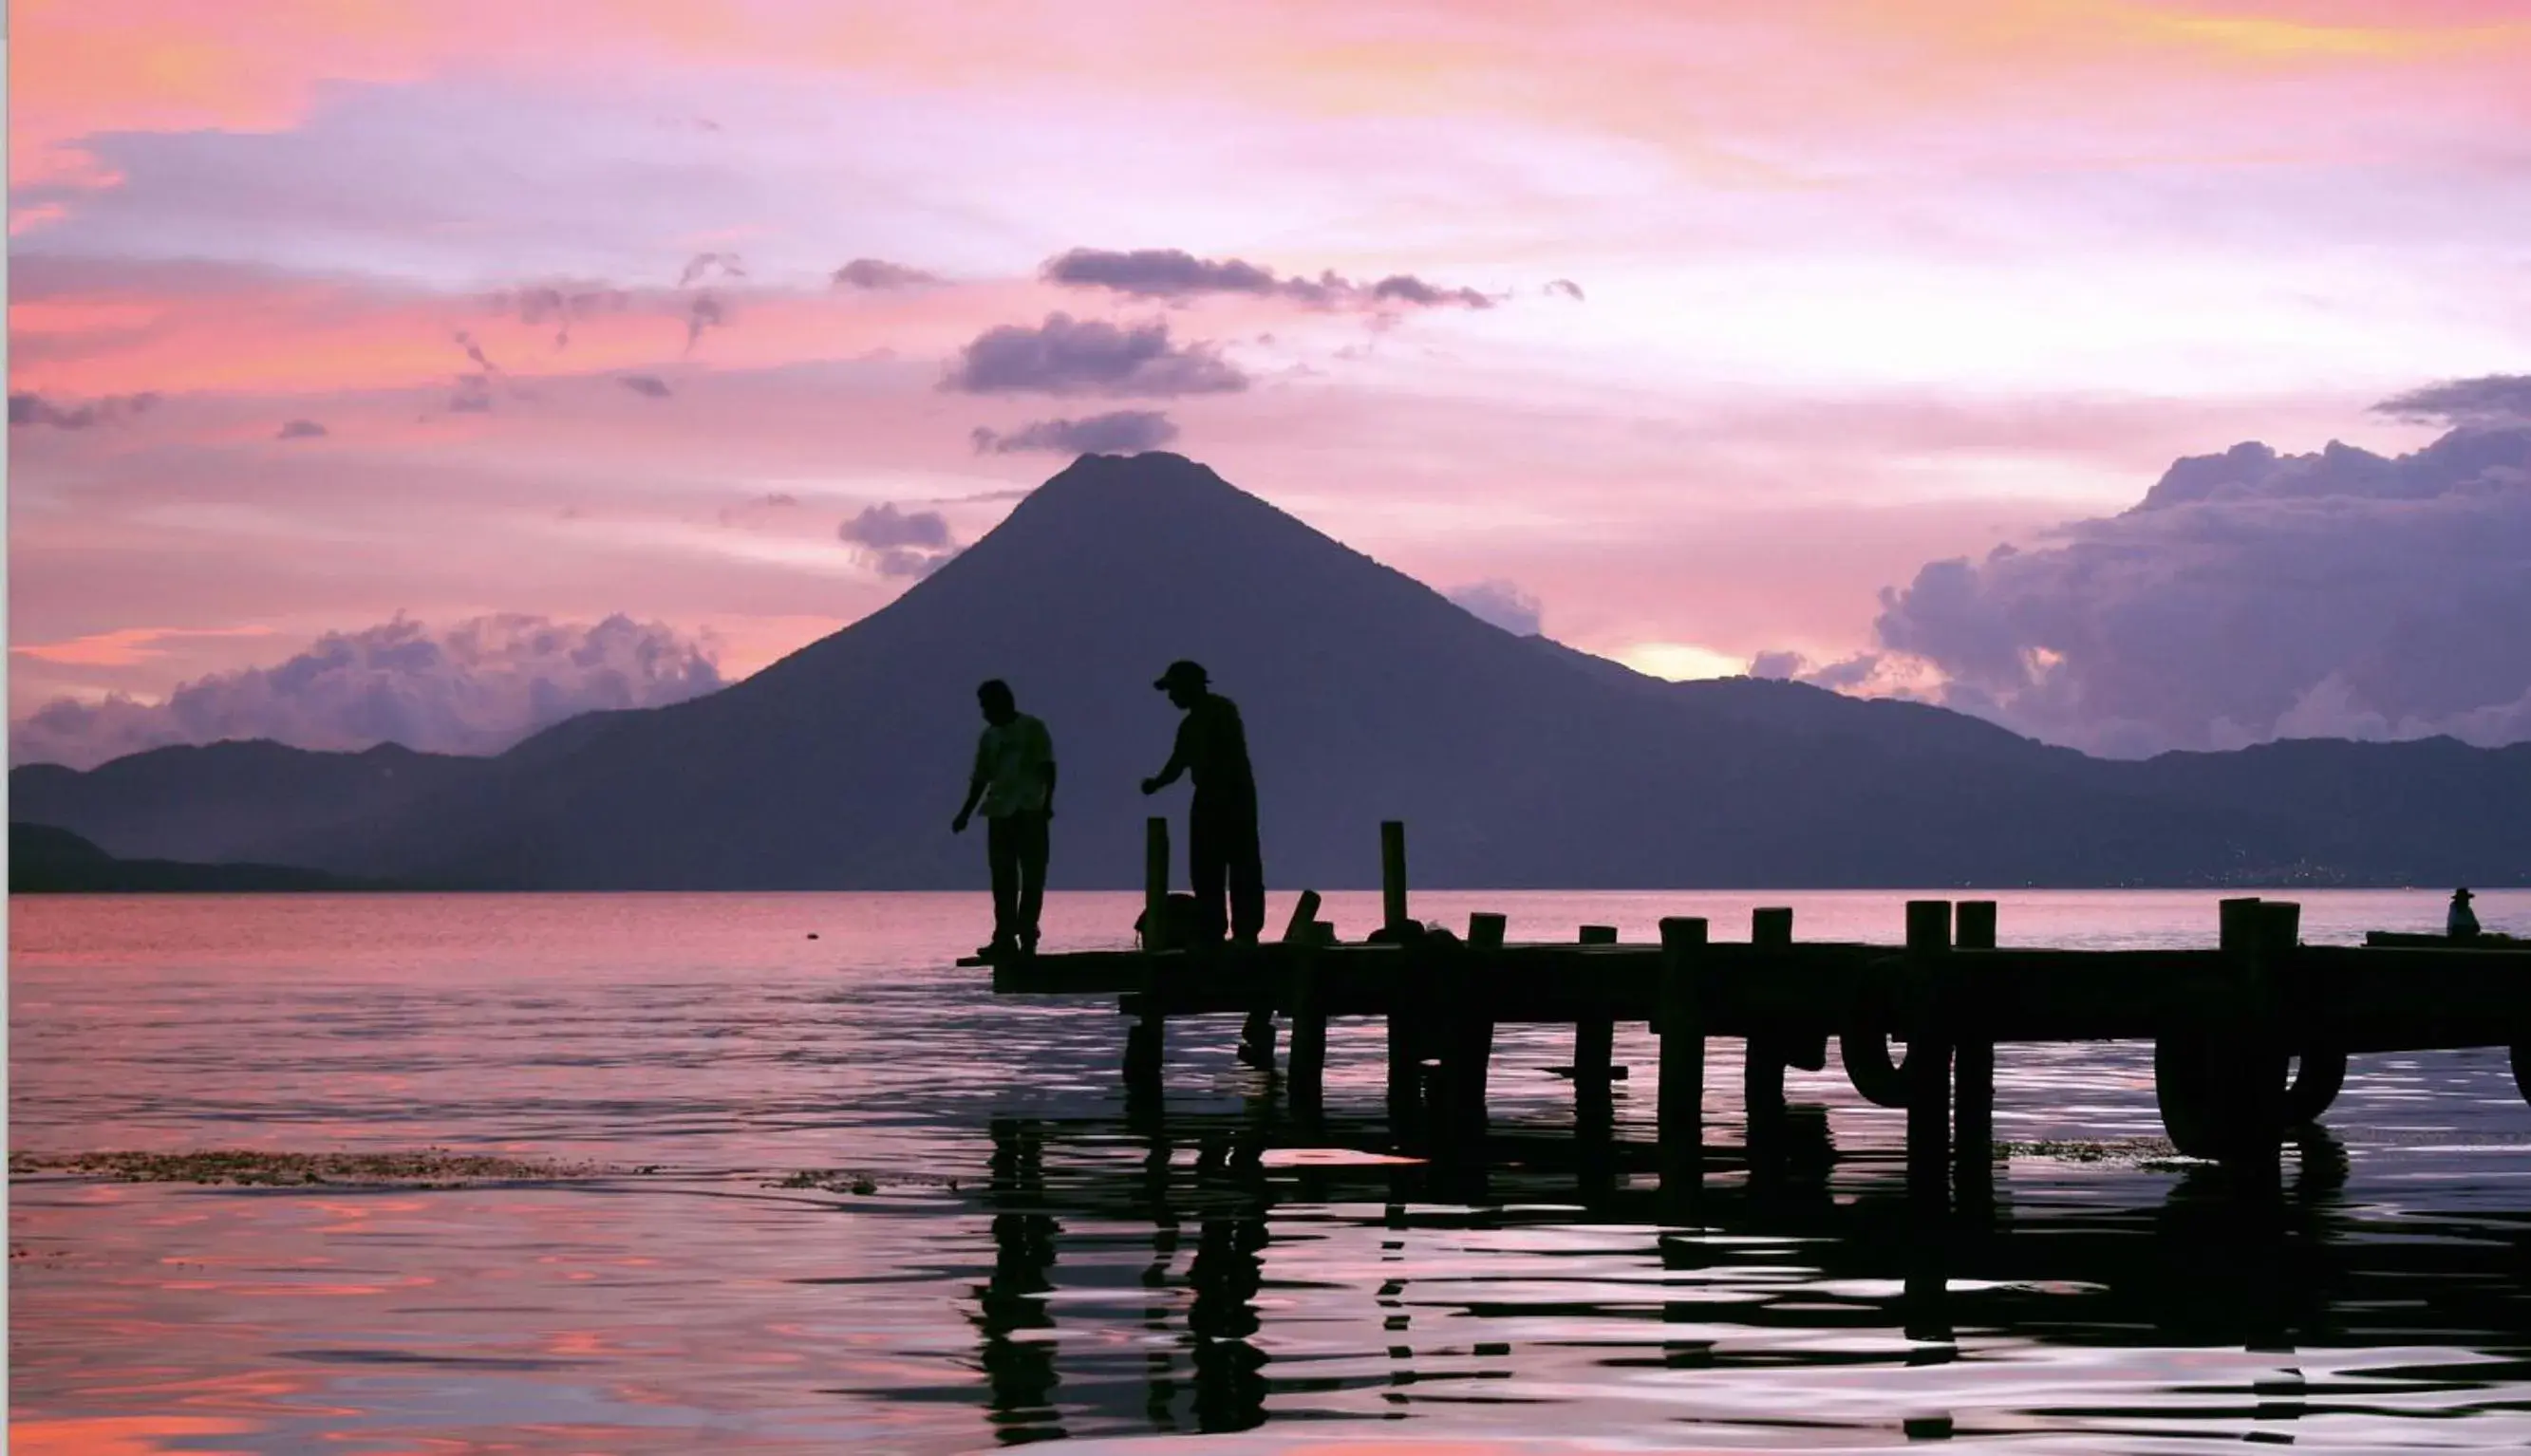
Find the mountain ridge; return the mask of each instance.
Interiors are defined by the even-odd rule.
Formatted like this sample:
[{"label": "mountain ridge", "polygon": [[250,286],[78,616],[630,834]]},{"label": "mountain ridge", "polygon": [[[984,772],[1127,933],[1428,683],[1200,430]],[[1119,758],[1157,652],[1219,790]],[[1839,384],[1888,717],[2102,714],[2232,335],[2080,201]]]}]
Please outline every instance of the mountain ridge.
[{"label": "mountain ridge", "polygon": [[220,835],[258,858],[375,877],[521,888],[950,888],[984,883],[982,846],[947,832],[977,732],[973,685],[999,676],[1052,728],[1063,772],[1050,883],[1120,888],[1140,881],[1142,816],[1184,807],[1134,790],[1166,756],[1177,718],[1149,683],[1169,659],[1203,660],[1247,719],[1260,781],[1268,881],[1332,888],[1377,883],[1376,821],[1406,819],[1418,883],[1511,888],[1988,884],[2531,881],[2531,852],[2509,826],[2531,819],[2531,746],[2296,745],[2129,762],[2090,758],[1944,709],[1748,679],[1671,685],[1547,641],[1505,633],[1179,455],[1084,456],[1022,501],[1003,524],[878,611],[717,693],[669,706],[573,718],[488,760],[421,756],[307,765],[308,805],[269,786],[281,760],[253,760],[280,812],[250,823],[237,794],[187,777],[203,759],[150,764],[148,804],[54,774],[11,778],[21,816],[65,824],[122,853],[160,853],[175,828],[197,853]]}]

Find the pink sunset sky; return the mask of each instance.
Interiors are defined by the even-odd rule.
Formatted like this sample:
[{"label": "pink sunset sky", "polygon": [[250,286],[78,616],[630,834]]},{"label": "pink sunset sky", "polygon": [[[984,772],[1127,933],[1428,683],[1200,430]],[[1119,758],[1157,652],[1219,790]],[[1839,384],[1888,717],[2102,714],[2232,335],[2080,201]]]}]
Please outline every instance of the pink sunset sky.
[{"label": "pink sunset sky", "polygon": [[[2530,619],[2531,371],[2531,1],[2486,0],[1665,0],[1274,5],[388,0],[18,0],[10,6],[10,687],[13,756],[86,763],[155,742],[268,733],[316,747],[495,748],[566,707],[667,700],[744,675],[884,603],[1088,443],[1160,443],[1492,617],[1669,677],[1760,671],[1935,698],[2097,752],[2226,746],[2299,732],[2531,737],[2531,646],[2426,658]],[[2290,458],[2337,440],[2387,458],[2252,459],[2136,509],[2172,461],[2261,439]]]}]

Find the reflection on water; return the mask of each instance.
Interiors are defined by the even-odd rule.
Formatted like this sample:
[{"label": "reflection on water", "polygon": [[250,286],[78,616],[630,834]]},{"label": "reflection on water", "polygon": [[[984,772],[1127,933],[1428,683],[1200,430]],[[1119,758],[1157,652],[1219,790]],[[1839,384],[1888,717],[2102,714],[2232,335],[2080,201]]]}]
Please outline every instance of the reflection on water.
[{"label": "reflection on water", "polygon": [[[1782,1117],[1744,1127],[1728,1041],[1709,1075],[1709,1171],[1693,1204],[1660,1194],[1649,1144],[1657,1065],[1642,1027],[1620,1027],[1615,1058],[1632,1069],[1602,1116],[1575,1123],[1568,1030],[1504,1029],[1481,1172],[1396,1158],[1378,1029],[1339,1022],[1330,1038],[1326,1119],[1305,1127],[1234,1053],[1236,1018],[1173,1024],[1166,1101],[1127,1107],[1115,1084],[1122,1024],[1102,1002],[1003,1003],[935,959],[981,913],[965,896],[599,897],[13,902],[12,1119],[18,1148],[479,1149],[658,1169],[581,1182],[441,1189],[238,1189],[25,1178],[12,1190],[12,1441],[21,1450],[804,1448],[924,1451],[1175,1433],[1260,1451],[1372,1437],[1477,1437],[1498,1445],[1872,1447],[1952,1436],[2027,1451],[2175,1450],[2222,1437],[2328,1446],[2518,1450],[2531,1445],[2531,1124],[2499,1053],[2359,1058],[2328,1129],[2300,1139],[2280,1203],[2244,1207],[2192,1168],[2156,1162],[2149,1056],[2138,1046],[2006,1047],[1998,1060],[1997,1137],[2011,1149],[1991,1205],[1931,1227],[1903,1197],[1902,1115],[1861,1105],[1831,1070],[1791,1076]],[[2006,897],[2003,938],[2104,944],[2211,940],[2214,896]],[[1419,897],[1425,915],[1508,910],[1516,937],[1609,922],[1640,937],[1667,912],[1744,918],[1749,896]],[[2437,897],[2302,896],[2314,940],[2439,914]],[[1793,896],[1805,933],[1895,937],[1899,896]],[[1129,897],[1055,896],[1048,938],[1085,944],[1131,923]],[[1376,897],[1331,897],[1349,929],[1377,919]],[[2487,914],[2531,923],[2531,897],[2487,896]]]}]

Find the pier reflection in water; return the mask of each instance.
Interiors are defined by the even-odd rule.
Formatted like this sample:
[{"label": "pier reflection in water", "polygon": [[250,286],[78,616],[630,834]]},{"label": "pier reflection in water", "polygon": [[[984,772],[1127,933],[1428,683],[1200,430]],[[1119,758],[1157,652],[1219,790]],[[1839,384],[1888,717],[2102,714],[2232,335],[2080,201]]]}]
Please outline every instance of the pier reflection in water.
[{"label": "pier reflection in water", "polygon": [[[2531,1411],[2515,1383],[2531,1369],[2531,1216],[2362,1213],[2341,1204],[2347,1150],[2326,1128],[2296,1131],[2281,1199],[2245,1203],[2214,1167],[2187,1165],[2161,1200],[2127,1207],[2051,1197],[2021,1207],[2005,1193],[1982,1208],[1931,1220],[1907,1199],[1903,1158],[1886,1149],[1840,1159],[1824,1106],[1793,1104],[1754,1147],[1721,1148],[1691,1209],[1659,1192],[1652,1147],[1534,1128],[1494,1138],[1484,1177],[1387,1156],[1389,1130],[1374,1120],[1296,1129],[1259,1097],[1242,1113],[991,1122],[992,1276],[975,1297],[991,1428],[1004,1442],[1113,1428],[1138,1417],[1153,1431],[1234,1432],[1275,1422],[1359,1417],[1372,1390],[1395,1417],[1557,1401],[1571,1351],[1649,1404],[1645,1419],[1708,1426],[1705,1437],[1738,1444],[1777,1428],[1860,1428],[1910,1437],[2083,1430],[2097,1437],[2205,1435],[2210,1425],[2288,1440],[2299,1420],[2333,1425],[2399,1415],[2416,1394],[2483,1392],[2473,1412]],[[1860,1380],[1861,1399],[1786,1402],[1788,1391],[1844,1387],[1800,1375],[2011,1361],[2037,1346],[2204,1354],[2203,1369],[2125,1407],[2115,1401],[1935,1410],[1916,1381]],[[1073,1308],[1060,1271],[1076,1249],[1111,1266],[1139,1244],[1145,1299],[1129,1345],[1100,1327],[1098,1304]],[[1313,1329],[1277,1327],[1286,1313],[1319,1326],[1349,1297],[1382,1331],[1382,1369],[1323,1346]],[[1376,1277],[1327,1279],[1277,1250],[1376,1241]],[[2440,1363],[2424,1344],[2479,1346],[2484,1353]],[[1092,1289],[1117,1269],[1075,1266]]]}]

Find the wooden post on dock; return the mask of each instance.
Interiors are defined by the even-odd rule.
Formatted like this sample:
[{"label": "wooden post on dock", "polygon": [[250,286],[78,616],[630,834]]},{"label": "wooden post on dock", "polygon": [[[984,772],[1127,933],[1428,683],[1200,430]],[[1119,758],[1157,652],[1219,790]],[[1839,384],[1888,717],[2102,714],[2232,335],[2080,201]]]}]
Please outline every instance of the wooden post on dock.
[{"label": "wooden post on dock", "polygon": [[1161,816],[1147,817],[1145,907],[1142,943],[1144,951],[1168,950],[1167,901],[1170,872],[1170,850],[1168,820]]},{"label": "wooden post on dock", "polygon": [[1692,1197],[1700,1185],[1703,1167],[1703,1120],[1705,1026],[1700,964],[1708,938],[1708,923],[1702,918],[1665,918],[1660,922],[1661,959],[1655,1029],[1659,1040],[1659,1141],[1661,1186],[1665,1197]]},{"label": "wooden post on dock", "polygon": [[[1576,1020],[1571,1072],[1574,1088],[1577,1126],[1597,1127],[1613,1121],[1613,1016],[1585,1015]],[[1582,925],[1577,933],[1580,945],[1605,945],[1617,942],[1617,928],[1609,925]]]},{"label": "wooden post on dock", "polygon": [[2245,897],[2220,903],[2222,969],[2213,980],[2167,1008],[2155,1052],[2157,1097],[2170,1141],[2181,1153],[2218,1158],[2250,1192],[2271,1193],[2278,1180],[2277,1165],[2284,1119],[2287,1047],[2277,1013],[2275,977],[2293,957],[2299,906]]},{"label": "wooden post on dock", "polygon": [[[1495,1026],[1481,995],[1466,995],[1464,986],[1443,987],[1442,1080],[1440,1110],[1448,1121],[1448,1142],[1472,1148],[1481,1148],[1487,1120],[1487,1094],[1491,1047]],[[1504,944],[1506,918],[1495,913],[1473,913],[1464,942],[1470,952],[1489,958]],[[1490,969],[1471,958],[1469,971],[1483,976]]]},{"label": "wooden post on dock", "polygon": [[[1147,817],[1145,907],[1142,943],[1146,952],[1168,949],[1167,901],[1170,863],[1168,822],[1164,816]],[[1148,1095],[1159,1092],[1164,1055],[1164,1017],[1151,998],[1146,997],[1128,1034],[1122,1072],[1131,1095]]]},{"label": "wooden post on dock", "polygon": [[1287,1078],[1289,1103],[1296,1116],[1312,1122],[1322,1112],[1327,1019],[1322,1009],[1322,990],[1319,983],[1319,949],[1313,940],[1304,940],[1295,946],[1289,961],[1293,1027]]},{"label": "wooden post on dock", "polygon": [[2230,1049],[2236,1090],[2226,1167],[2250,1191],[2273,1194],[2281,1184],[2279,1161],[2286,1107],[2290,1053],[2279,1015],[2281,995],[2292,976],[2299,929],[2299,903],[2263,901],[2256,906],[2248,955],[2240,966],[2238,990],[2232,1008]]},{"label": "wooden post on dock", "polygon": [[[1243,1025],[1240,1059],[1273,1076],[1275,1037],[1275,1005],[1266,1004],[1253,1007]],[[1315,919],[1322,899],[1316,890],[1304,890],[1297,900],[1281,940],[1288,945],[1308,943],[1315,935]],[[1297,1009],[1293,1004],[1288,983],[1282,993],[1283,1009],[1295,1015],[1295,1056],[1298,1052]]]},{"label": "wooden post on dock", "polygon": [[[1320,945],[1317,923],[1295,916],[1298,934],[1286,933],[1290,943],[1290,1011],[1292,1027],[1288,1081],[1290,1105],[1296,1117],[1314,1123],[1322,1113],[1327,1020],[1319,977]],[[1304,898],[1315,903],[1316,892],[1309,892]]]},{"label": "wooden post on dock", "polygon": [[[1786,1039],[1776,1033],[1758,1031],[1751,1034],[1744,1045],[1743,1088],[1744,1114],[1750,1139],[1758,1141],[1779,1124],[1784,1105],[1783,1078],[1789,1057]],[[1755,908],[1752,913],[1752,947],[1764,951],[1786,951],[1791,946],[1793,912],[1788,908]]]},{"label": "wooden post on dock", "polygon": [[1386,819],[1380,823],[1381,868],[1383,926],[1393,931],[1403,926],[1408,919],[1407,873],[1404,822]]},{"label": "wooden post on dock", "polygon": [[1950,1177],[1950,1119],[1951,1062],[1948,954],[1952,929],[1952,904],[1945,900],[1918,900],[1906,905],[1906,1024],[1909,1028],[1909,1047],[1904,1069],[1908,1082],[1907,1131],[1910,1198],[1920,1212],[1929,1214],[1947,1208]]},{"label": "wooden post on dock", "polygon": [[[1958,1037],[1955,1049],[1954,1190],[1961,1203],[1991,1203],[1994,1185],[1993,1122],[1995,1042],[1982,1031],[1980,989],[1953,976],[1952,987],[1963,992],[1951,1007]],[[1995,901],[1962,901],[1955,908],[1955,947],[1962,950],[1995,950],[1997,907]]]},{"label": "wooden post on dock", "polygon": [[[1399,991],[1388,1015],[1387,1055],[1387,1098],[1392,1129],[1403,1129],[1419,1120],[1423,1109],[1423,1060],[1427,1043],[1428,1008],[1417,1004],[1424,979],[1420,974],[1422,958],[1414,946],[1406,946],[1402,952],[1405,962],[1397,980]],[[1384,819],[1380,824],[1383,929],[1397,933],[1406,923],[1407,904],[1404,822]]]}]

